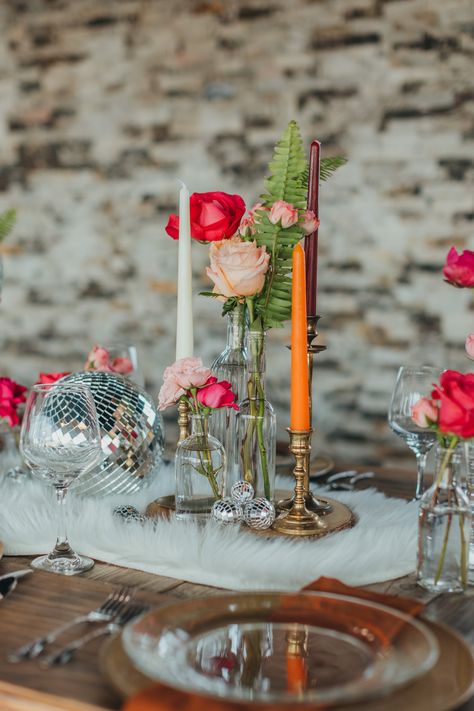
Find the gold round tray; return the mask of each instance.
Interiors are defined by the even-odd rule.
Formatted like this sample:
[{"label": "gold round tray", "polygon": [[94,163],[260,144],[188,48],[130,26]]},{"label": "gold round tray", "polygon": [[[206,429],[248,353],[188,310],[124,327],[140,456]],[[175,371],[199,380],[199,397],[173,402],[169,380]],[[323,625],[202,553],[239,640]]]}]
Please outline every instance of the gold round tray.
[{"label": "gold round tray", "polygon": [[[330,504],[331,508],[330,512],[321,517],[326,528],[320,530],[312,536],[306,537],[320,537],[346,529],[355,525],[357,519],[355,515],[349,507],[337,500],[325,496],[319,499],[324,502]],[[174,494],[157,499],[149,504],[146,510],[145,515],[150,518],[163,517],[168,518],[173,515],[175,508],[175,501]],[[270,538],[283,536],[292,537],[298,537],[297,533],[292,535],[278,531],[272,528],[262,530],[258,530],[245,527],[246,532]],[[276,496],[277,500],[290,496],[291,492],[287,491],[277,491]]]},{"label": "gold round tray", "polygon": [[[434,634],[439,644],[440,654],[438,661],[428,673],[416,681],[382,698],[374,699],[353,704],[332,706],[332,711],[400,711],[400,709],[415,709],[419,711],[449,711],[469,699],[474,692],[474,658],[469,646],[459,635],[449,628],[441,624],[422,620]],[[102,672],[118,693],[125,698],[157,684],[134,667],[123,649],[121,636],[117,635],[106,642],[100,651],[100,664]],[[191,698],[185,693],[160,684],[159,689],[159,711],[188,708],[187,699]],[[235,711],[247,711],[258,707],[247,704],[234,702],[231,707]],[[222,709],[228,708],[226,704],[222,703]],[[203,709],[206,702],[203,697]]]}]

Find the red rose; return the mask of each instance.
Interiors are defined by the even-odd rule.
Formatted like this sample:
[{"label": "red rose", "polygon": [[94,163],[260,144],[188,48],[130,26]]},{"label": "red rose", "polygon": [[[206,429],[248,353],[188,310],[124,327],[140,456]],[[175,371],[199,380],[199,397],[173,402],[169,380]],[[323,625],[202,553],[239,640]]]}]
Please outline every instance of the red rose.
[{"label": "red rose", "polygon": [[[197,391],[196,397],[200,404],[207,408],[216,409],[224,407],[230,407],[236,410],[239,409],[235,402],[236,397],[231,388],[231,384],[227,381],[221,381],[219,382],[211,382],[207,385]],[[215,380],[215,378],[211,378],[209,380]]]},{"label": "red rose", "polygon": [[[245,210],[245,203],[239,195],[231,195],[224,192],[209,192],[205,193],[193,193],[190,197],[190,209],[191,237],[200,241],[217,241],[231,237],[236,233]],[[179,215],[171,214],[165,229],[168,235],[174,239],[179,239]]]},{"label": "red rose", "polygon": [[66,376],[70,375],[70,372],[59,372],[45,373],[41,372],[38,376],[37,384],[50,384],[55,382]]},{"label": "red rose", "polygon": [[443,273],[445,280],[455,286],[462,288],[470,288],[474,287],[474,252],[469,250],[465,250],[459,255],[454,245],[448,253],[445,265],[443,268]]},{"label": "red rose", "polygon": [[463,374],[452,370],[446,370],[440,377],[440,385],[435,385],[432,395],[433,399],[440,402],[439,411],[438,428],[444,434],[450,434],[464,439],[474,437],[474,373]]},{"label": "red rose", "polygon": [[19,424],[20,421],[16,410],[14,406],[7,402],[3,401],[0,404],[0,419],[3,418],[7,421],[10,427],[13,427]]},{"label": "red rose", "polygon": [[27,388],[17,383],[9,378],[2,377],[0,380],[0,418],[6,419],[9,425],[12,427],[19,424],[19,418],[17,412],[18,406],[26,401],[25,393]]}]

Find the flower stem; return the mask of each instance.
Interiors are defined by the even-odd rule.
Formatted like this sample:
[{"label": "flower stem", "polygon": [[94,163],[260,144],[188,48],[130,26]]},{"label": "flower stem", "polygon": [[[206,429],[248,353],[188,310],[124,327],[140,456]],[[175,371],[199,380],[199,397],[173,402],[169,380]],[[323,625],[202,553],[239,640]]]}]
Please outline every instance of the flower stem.
[{"label": "flower stem", "polygon": [[[444,473],[451,460],[455,448],[458,442],[458,437],[453,437],[441,463],[437,477],[435,490],[433,496],[433,503],[438,494],[439,488],[443,479]],[[439,582],[443,571],[446,555],[452,519],[452,514],[449,513],[440,556],[435,576],[435,585]],[[450,504],[451,491],[449,487],[448,492],[449,502]],[[448,481],[448,488],[450,485],[451,481]],[[452,474],[450,476],[452,479]]]}]

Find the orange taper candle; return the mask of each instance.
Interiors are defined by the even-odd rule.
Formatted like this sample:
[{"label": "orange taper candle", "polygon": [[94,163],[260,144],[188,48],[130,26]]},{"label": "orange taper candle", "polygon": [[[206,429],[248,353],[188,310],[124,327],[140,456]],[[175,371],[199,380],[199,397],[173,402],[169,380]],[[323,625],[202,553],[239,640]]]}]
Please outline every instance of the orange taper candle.
[{"label": "orange taper candle", "polygon": [[292,322],[291,345],[291,392],[290,415],[290,429],[295,430],[308,430],[310,426],[308,376],[307,345],[306,291],[305,262],[305,257],[302,245],[298,243],[293,251],[292,264]]}]

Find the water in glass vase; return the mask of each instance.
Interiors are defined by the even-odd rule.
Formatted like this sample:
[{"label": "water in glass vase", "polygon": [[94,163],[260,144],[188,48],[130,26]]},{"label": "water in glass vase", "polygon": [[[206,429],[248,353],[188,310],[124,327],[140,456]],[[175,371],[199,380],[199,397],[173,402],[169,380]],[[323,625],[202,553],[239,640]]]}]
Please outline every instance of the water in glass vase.
[{"label": "water in glass vase", "polygon": [[208,415],[191,415],[191,436],[179,443],[176,454],[175,464],[176,484],[175,502],[176,508],[176,518],[181,519],[205,519],[210,516],[213,504],[218,499],[222,498],[225,489],[226,471],[226,456],[223,446],[216,438],[209,434]]},{"label": "water in glass vase", "polygon": [[417,583],[431,592],[461,592],[466,589],[468,582],[468,562],[471,527],[471,513],[468,497],[459,483],[465,464],[464,450],[460,445],[455,449],[447,449],[439,445],[437,449],[437,461],[434,483],[425,493],[420,501],[418,549]]},{"label": "water in glass vase", "polygon": [[[227,339],[225,348],[214,362],[211,368],[213,374],[219,381],[224,380],[230,382],[238,404],[245,397],[246,387],[246,372],[247,354],[245,346],[245,316],[243,304],[238,304],[228,316]],[[230,495],[231,486],[239,479],[239,460],[237,450],[236,425],[236,411],[232,408],[220,408],[214,412],[209,425],[210,433],[223,444],[227,457],[226,495]]]}]

